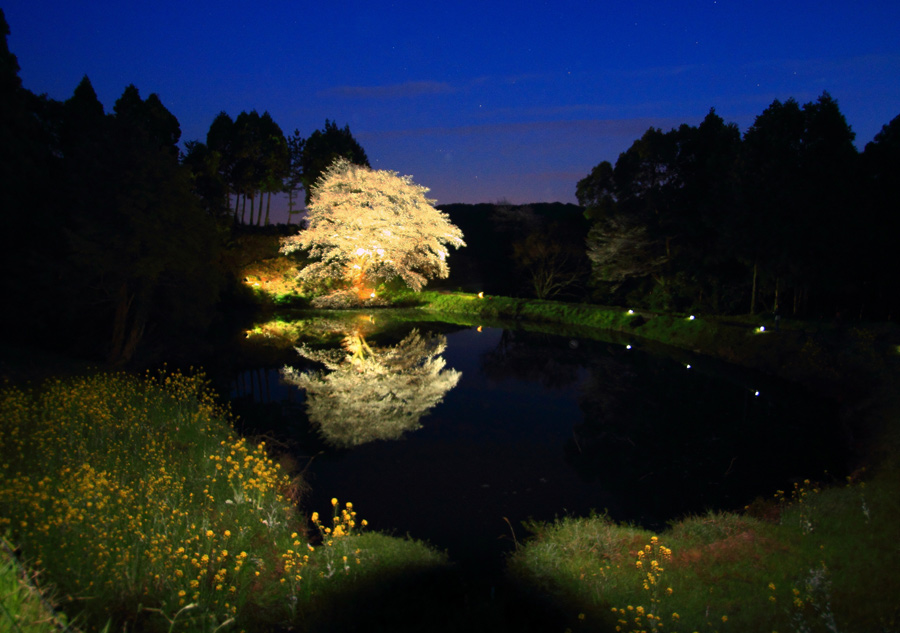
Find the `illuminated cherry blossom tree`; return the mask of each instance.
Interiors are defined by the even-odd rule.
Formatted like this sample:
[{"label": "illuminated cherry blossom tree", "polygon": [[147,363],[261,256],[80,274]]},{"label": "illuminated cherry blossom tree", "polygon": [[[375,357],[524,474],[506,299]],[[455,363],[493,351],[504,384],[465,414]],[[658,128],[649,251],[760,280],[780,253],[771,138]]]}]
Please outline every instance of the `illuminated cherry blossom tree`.
[{"label": "illuminated cherry blossom tree", "polygon": [[330,279],[343,279],[361,300],[374,296],[374,285],[399,277],[413,290],[420,291],[430,278],[446,278],[450,272],[447,264],[448,246],[465,246],[460,229],[451,223],[447,215],[434,207],[434,201],[424,197],[428,189],[414,183],[410,176],[399,176],[397,172],[371,169],[339,158],[326,171],[313,188],[308,214],[308,228],[282,241],[281,250],[285,254],[300,249],[307,250],[313,261],[300,271],[300,280],[319,281]]}]

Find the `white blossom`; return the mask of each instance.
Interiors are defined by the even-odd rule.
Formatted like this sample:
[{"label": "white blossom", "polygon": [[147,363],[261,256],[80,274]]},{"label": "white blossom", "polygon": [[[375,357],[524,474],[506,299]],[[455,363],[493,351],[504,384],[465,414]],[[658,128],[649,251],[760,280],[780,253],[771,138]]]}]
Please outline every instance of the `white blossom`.
[{"label": "white blossom", "polygon": [[461,231],[449,221],[448,216],[432,206],[435,201],[425,197],[428,189],[413,183],[410,176],[399,176],[396,172],[370,169],[339,158],[314,186],[308,211],[308,229],[282,240],[281,251],[287,253],[304,248],[314,260],[300,272],[300,279],[318,280],[329,278],[343,279],[359,288],[370,287],[379,281],[386,281],[399,276],[413,290],[420,291],[429,278],[446,278],[449,274],[447,246],[460,247],[465,245]]}]

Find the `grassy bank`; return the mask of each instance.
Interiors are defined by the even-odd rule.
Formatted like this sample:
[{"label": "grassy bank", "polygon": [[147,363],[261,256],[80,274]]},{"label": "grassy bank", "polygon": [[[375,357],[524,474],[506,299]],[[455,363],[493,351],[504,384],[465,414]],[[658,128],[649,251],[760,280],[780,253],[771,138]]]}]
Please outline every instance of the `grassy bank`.
[{"label": "grassy bank", "polygon": [[63,612],[90,631],[110,624],[110,630],[172,631],[323,629],[327,618],[343,611],[337,606],[348,591],[371,585],[373,575],[417,575],[446,567],[444,557],[417,543],[374,535],[357,535],[364,524],[351,504],[337,502],[306,520],[294,505],[298,486],[268,454],[264,442],[252,442],[233,434],[228,413],[217,405],[202,378],[174,374],[137,377],[123,374],[95,374],[88,377],[51,380],[37,388],[3,388],[0,395],[0,530],[21,549],[21,561],[51,587]]},{"label": "grassy bank", "polygon": [[899,582],[893,570],[900,561],[896,545],[900,492],[896,478],[882,477],[821,490],[807,481],[767,502],[760,501],[745,514],[715,513],[683,519],[661,534],[615,524],[602,517],[566,518],[551,524],[532,525],[533,535],[511,558],[508,566],[511,579],[566,618],[573,631],[895,631],[900,627]]},{"label": "grassy bank", "polygon": [[401,297],[400,303],[417,302],[421,310],[462,317],[474,323],[479,319],[513,320],[536,325],[553,324],[612,331],[718,358],[727,362],[753,368],[802,384],[833,397],[845,399],[858,397],[889,371],[889,359],[896,359],[900,329],[890,324],[850,324],[783,319],[777,326],[771,315],[718,317],[705,315],[667,314],[614,307],[489,296],[481,298],[473,294],[424,292],[419,295]]}]

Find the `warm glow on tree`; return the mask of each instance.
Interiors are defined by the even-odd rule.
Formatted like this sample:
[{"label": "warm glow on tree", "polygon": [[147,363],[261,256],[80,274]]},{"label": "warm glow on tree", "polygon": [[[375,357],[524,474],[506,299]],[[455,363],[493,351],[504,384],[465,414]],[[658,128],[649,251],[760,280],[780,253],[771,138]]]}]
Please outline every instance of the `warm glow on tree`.
[{"label": "warm glow on tree", "polygon": [[331,165],[314,187],[308,211],[308,229],[283,240],[281,250],[286,253],[305,248],[315,260],[300,272],[299,278],[309,280],[342,279],[348,282],[361,300],[371,297],[376,283],[399,277],[413,290],[420,291],[430,278],[446,278],[449,274],[447,246],[465,246],[461,231],[424,196],[429,189],[413,183],[410,176],[399,176],[396,172],[370,169],[340,158]]}]

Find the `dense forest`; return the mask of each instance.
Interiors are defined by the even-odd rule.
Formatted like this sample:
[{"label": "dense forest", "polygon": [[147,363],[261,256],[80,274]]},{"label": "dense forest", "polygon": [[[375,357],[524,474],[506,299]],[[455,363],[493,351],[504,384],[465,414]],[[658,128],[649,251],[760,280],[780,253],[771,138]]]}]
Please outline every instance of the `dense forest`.
[{"label": "dense forest", "polygon": [[[712,112],[697,126],[684,125],[666,132],[652,127],[613,163],[603,161],[573,187],[579,203],[444,205],[440,207],[463,232],[468,247],[452,254],[446,288],[520,296],[722,314],[773,311],[807,317],[892,318],[898,306],[893,284],[900,266],[892,252],[900,221],[900,117],[894,119],[859,153],[853,133],[834,99],[824,93],[815,103],[773,102],[744,134]],[[154,93],[143,98],[135,85],[127,86],[111,112],[105,112],[87,76],[64,103],[33,93],[21,84],[17,60],[6,44],[9,28],[0,12],[0,187],[4,193],[0,230],[5,261],[3,329],[6,334],[116,364],[127,363],[147,340],[167,349],[227,325],[226,318],[245,293],[235,261],[236,236],[249,230],[269,231],[272,196],[287,195],[291,222],[280,234],[302,230],[302,214],[314,183],[337,156],[368,166],[366,153],[350,132],[330,120],[307,137],[285,134],[268,113],[219,114],[211,123],[205,140],[182,141],[179,122]]]},{"label": "dense forest", "polygon": [[835,316],[874,319],[892,318],[898,306],[894,288],[899,266],[894,251],[900,205],[900,117],[895,118],[859,153],[854,145],[854,134],[835,102],[827,93],[801,107],[795,100],[773,102],[741,137],[737,125],[727,124],[712,110],[698,127],[683,125],[667,132],[651,128],[615,161],[599,163],[577,186],[577,196],[593,223],[586,242],[598,298],[659,308],[723,313],[773,311],[807,317]]}]

